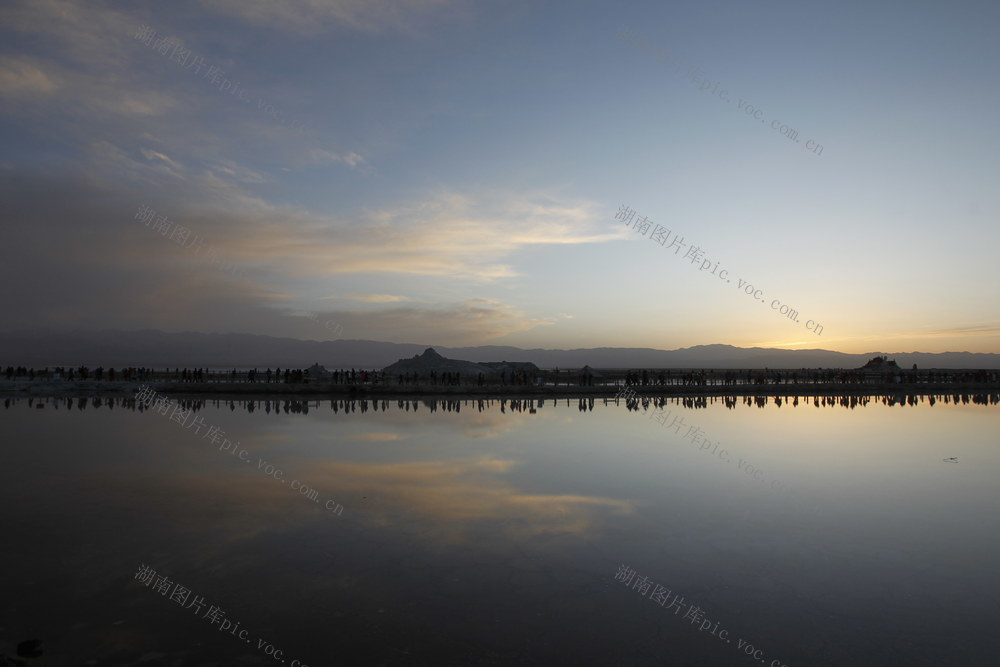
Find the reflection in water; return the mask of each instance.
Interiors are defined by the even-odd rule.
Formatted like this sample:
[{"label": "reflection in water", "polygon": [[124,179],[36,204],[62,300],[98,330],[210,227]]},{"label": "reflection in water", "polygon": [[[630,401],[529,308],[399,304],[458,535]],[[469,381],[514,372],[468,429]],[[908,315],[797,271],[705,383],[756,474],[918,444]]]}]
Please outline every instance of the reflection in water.
[{"label": "reflection in water", "polygon": [[[506,398],[484,399],[477,398],[445,399],[432,398],[387,400],[381,399],[244,399],[174,399],[184,409],[200,410],[208,406],[253,412],[260,410],[268,414],[309,414],[310,409],[316,410],[325,407],[335,413],[387,412],[394,405],[400,411],[415,412],[421,407],[432,412],[460,413],[462,409],[534,414],[546,405],[556,406],[563,402],[568,408],[574,400],[579,411],[593,411],[596,400],[606,406],[623,404],[629,412],[673,405],[693,409],[706,408],[719,403],[732,410],[742,405],[756,408],[809,405],[816,407],[842,407],[851,409],[877,404],[892,406],[934,405],[938,403],[955,404],[1000,405],[1000,393],[970,393],[916,395],[912,394],[803,396],[733,395],[685,397],[589,398],[537,398],[515,399]],[[3,399],[7,409],[25,402],[27,407],[76,410],[107,408],[117,408],[141,412],[154,409],[131,397],[16,397]]]},{"label": "reflection in water", "polygon": [[[180,398],[179,402],[237,441],[238,453],[180,426],[130,397],[9,398],[0,412],[6,477],[0,488],[0,524],[8,528],[0,579],[0,654],[13,651],[12,639],[44,638],[48,667],[88,664],[215,665],[261,662],[261,650],[157,599],[132,577],[139,561],[181,583],[275,646],[309,664],[493,665],[506,664],[738,664],[740,640],[761,648],[763,664],[992,664],[1000,550],[997,432],[997,394],[923,396],[707,397],[627,401],[597,398],[260,399]],[[651,426],[649,415],[666,406],[678,413],[697,409],[703,440]],[[659,606],[657,584],[696,604],[712,627]],[[628,563],[652,583],[646,596],[613,580],[618,565]],[[343,515],[323,505],[335,498]]]}]

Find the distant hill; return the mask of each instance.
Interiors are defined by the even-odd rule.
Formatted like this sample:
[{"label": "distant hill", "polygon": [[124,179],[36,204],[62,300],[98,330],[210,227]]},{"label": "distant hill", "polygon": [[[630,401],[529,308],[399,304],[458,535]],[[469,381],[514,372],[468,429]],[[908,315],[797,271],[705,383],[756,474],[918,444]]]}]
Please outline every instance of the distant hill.
[{"label": "distant hill", "polygon": [[[167,333],[156,330],[137,331],[0,333],[0,365],[53,366],[92,366],[215,367],[283,367],[305,368],[317,362],[329,368],[380,368],[425,352],[426,344],[402,344],[362,340],[314,341],[245,334]],[[716,344],[669,350],[645,348],[525,349],[508,346],[449,347],[433,346],[443,357],[473,362],[532,362],[541,368],[580,368],[586,365],[596,368],[825,368],[859,368],[876,356],[890,356],[905,370],[916,364],[919,368],[980,369],[1000,369],[1000,354],[956,352],[938,353],[867,352],[860,355],[824,350],[787,350],[772,348],[745,348]]]},{"label": "distant hill", "polygon": [[414,372],[424,374],[432,371],[436,372],[459,373],[465,375],[488,375],[492,373],[490,368],[465,360],[448,359],[440,355],[432,348],[428,348],[422,354],[406,359],[400,359],[396,362],[383,368],[390,375]]},{"label": "distant hill", "polygon": [[869,361],[859,370],[874,371],[881,371],[885,372],[890,371],[899,371],[901,369],[895,360],[891,360],[884,356],[876,356]]}]

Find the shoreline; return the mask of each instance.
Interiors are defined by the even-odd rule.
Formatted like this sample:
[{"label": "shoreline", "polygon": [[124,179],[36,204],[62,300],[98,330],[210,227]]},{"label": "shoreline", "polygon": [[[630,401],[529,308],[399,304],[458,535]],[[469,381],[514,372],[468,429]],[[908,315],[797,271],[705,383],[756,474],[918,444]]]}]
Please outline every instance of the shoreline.
[{"label": "shoreline", "polygon": [[[309,397],[313,398],[384,399],[418,398],[423,396],[478,399],[521,398],[613,398],[621,392],[623,386],[607,385],[585,386],[533,386],[527,385],[449,386],[425,384],[413,385],[375,385],[248,383],[199,383],[164,381],[52,381],[48,380],[20,381],[0,381],[0,397],[134,397],[143,385],[167,396],[183,398]],[[1000,382],[883,383],[849,384],[820,382],[813,383],[710,385],[630,385],[631,398],[733,396],[762,396],[783,397],[806,396],[946,395],[977,393],[1000,393]]]}]

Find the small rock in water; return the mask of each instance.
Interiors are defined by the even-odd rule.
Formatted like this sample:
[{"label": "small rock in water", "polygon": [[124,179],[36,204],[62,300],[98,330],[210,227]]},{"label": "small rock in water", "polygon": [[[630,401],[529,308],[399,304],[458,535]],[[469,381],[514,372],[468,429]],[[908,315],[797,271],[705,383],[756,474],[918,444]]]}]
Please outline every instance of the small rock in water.
[{"label": "small rock in water", "polygon": [[31,658],[40,657],[43,653],[42,644],[42,640],[38,639],[32,639],[20,642],[17,647],[17,655],[20,657],[27,657]]}]

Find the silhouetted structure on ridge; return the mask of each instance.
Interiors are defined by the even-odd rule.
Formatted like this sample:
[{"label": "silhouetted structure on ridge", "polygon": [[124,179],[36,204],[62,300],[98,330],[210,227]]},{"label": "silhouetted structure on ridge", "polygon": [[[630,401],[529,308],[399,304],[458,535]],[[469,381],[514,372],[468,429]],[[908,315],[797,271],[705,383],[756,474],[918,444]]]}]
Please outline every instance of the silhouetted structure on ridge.
[{"label": "silhouetted structure on ridge", "polygon": [[888,372],[889,371],[898,371],[902,370],[894,360],[889,360],[887,356],[875,356],[859,370],[867,370]]}]

